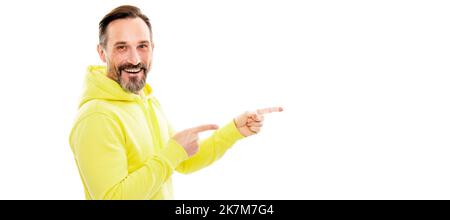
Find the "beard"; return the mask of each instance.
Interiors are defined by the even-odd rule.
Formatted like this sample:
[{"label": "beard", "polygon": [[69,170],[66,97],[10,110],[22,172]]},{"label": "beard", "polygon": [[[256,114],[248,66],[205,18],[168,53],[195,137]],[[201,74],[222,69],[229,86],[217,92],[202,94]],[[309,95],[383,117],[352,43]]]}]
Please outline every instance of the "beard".
[{"label": "beard", "polygon": [[143,89],[146,83],[146,77],[149,70],[150,70],[151,64],[147,66],[141,63],[134,65],[127,63],[128,64],[123,64],[116,66],[112,65],[108,65],[108,72],[113,73],[116,79],[115,80],[121,87],[125,91],[130,93],[134,93],[136,94]]}]

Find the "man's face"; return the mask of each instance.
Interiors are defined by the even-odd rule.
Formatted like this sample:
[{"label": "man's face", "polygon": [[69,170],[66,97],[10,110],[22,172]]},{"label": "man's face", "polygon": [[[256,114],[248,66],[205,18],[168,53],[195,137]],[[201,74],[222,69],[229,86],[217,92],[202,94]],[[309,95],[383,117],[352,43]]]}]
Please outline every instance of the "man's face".
[{"label": "man's face", "polygon": [[106,44],[104,48],[99,45],[98,50],[101,59],[107,63],[108,77],[118,82],[125,91],[137,94],[145,85],[147,73],[151,70],[153,46],[151,41],[149,28],[141,18],[128,18],[126,19],[119,19],[112,22],[108,25],[106,32]]}]

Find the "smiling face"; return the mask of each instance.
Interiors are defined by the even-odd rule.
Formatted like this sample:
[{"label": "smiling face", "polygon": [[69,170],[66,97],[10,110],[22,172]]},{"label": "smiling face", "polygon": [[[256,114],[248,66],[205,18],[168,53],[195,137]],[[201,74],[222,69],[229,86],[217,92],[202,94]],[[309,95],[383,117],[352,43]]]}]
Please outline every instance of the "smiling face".
[{"label": "smiling face", "polygon": [[132,18],[118,19],[113,21],[107,26],[106,33],[106,39],[104,45],[98,45],[97,48],[99,54],[102,61],[107,63],[107,76],[120,84],[120,85],[125,91],[137,94],[145,85],[147,73],[151,70],[153,48],[154,46],[152,42],[149,28],[141,18],[137,17],[138,18]]}]

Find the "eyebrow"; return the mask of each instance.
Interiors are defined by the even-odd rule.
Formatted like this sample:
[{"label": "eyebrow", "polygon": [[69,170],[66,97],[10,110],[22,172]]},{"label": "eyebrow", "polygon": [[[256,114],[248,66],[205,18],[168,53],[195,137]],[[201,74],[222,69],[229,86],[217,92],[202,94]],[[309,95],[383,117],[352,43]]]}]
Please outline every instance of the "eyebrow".
[{"label": "eyebrow", "polygon": [[114,46],[121,45],[123,45],[127,43],[124,41],[119,41],[115,43]]},{"label": "eyebrow", "polygon": [[[119,41],[115,43],[114,46],[120,45],[124,45],[128,43],[125,41]],[[139,44],[150,44],[150,42],[146,40],[142,41],[139,41]]]}]

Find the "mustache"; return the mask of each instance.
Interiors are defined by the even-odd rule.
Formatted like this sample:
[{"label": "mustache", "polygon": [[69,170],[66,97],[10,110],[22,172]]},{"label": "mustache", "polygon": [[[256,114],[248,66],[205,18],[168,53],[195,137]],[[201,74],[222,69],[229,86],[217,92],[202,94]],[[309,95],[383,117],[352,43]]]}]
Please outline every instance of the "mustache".
[{"label": "mustache", "polygon": [[147,68],[143,63],[139,63],[136,65],[131,64],[127,63],[129,64],[123,64],[119,66],[118,67],[117,69],[120,76],[122,70],[127,69],[137,69],[135,68],[143,69],[145,74],[147,72]]}]

